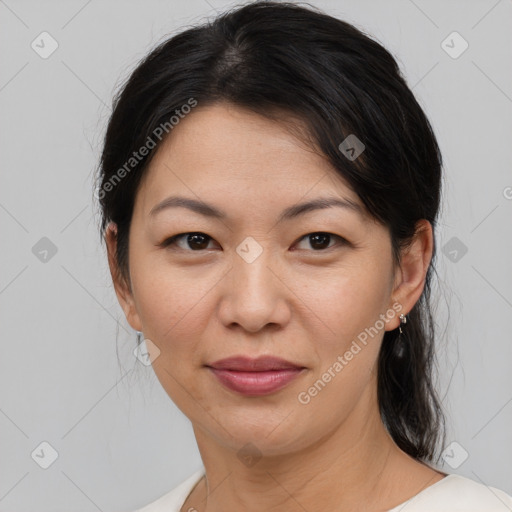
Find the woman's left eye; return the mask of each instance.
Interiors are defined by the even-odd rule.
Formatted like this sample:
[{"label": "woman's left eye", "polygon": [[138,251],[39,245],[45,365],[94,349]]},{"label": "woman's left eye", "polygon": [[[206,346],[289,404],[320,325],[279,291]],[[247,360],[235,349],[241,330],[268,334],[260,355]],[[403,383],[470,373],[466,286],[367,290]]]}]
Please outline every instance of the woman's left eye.
[{"label": "woman's left eye", "polygon": [[345,239],[340,236],[331,233],[321,232],[314,232],[316,233],[311,233],[304,236],[300,239],[300,241],[309,239],[310,247],[313,247],[315,251],[326,249],[329,249],[333,246],[329,244],[332,239],[337,239],[341,245],[348,243]]}]

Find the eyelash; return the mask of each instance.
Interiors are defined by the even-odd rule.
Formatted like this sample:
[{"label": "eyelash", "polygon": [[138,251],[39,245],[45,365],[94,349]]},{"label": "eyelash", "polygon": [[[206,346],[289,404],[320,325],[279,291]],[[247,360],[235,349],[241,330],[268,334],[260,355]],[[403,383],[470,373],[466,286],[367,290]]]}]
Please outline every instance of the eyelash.
[{"label": "eyelash", "polygon": [[[165,240],[159,245],[164,248],[168,248],[174,250],[178,250],[182,248],[176,248],[178,240],[182,237],[189,235],[201,235],[205,236],[208,240],[215,240],[207,234],[200,232],[188,232],[175,235]],[[347,240],[340,236],[332,233],[319,231],[306,234],[299,238],[295,244],[310,236],[315,235],[326,235],[330,237],[339,240],[338,245],[343,246],[351,244]],[[324,253],[336,248],[336,245],[323,249],[315,250],[312,249],[312,252],[320,253]],[[199,253],[203,252],[208,249],[191,250],[193,249],[182,249],[186,252],[192,252]]]}]

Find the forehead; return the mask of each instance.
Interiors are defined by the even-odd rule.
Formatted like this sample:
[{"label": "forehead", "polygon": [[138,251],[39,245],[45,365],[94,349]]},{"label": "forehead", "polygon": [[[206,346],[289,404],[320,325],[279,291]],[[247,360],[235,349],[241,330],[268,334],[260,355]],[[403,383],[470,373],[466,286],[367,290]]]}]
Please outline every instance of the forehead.
[{"label": "forehead", "polygon": [[303,127],[269,119],[250,111],[228,104],[219,104],[204,107],[198,106],[178,123],[162,143],[147,170],[143,181],[144,209],[147,214],[166,197],[177,193],[198,199],[214,198],[217,204],[224,206],[269,207],[275,204],[292,203],[324,195],[335,196],[363,206],[357,195],[334,169],[325,157],[306,145],[302,137],[298,137],[297,133],[304,133]]},{"label": "forehead", "polygon": [[316,153],[291,131],[303,132],[306,127],[298,125],[299,121],[273,120],[225,102],[203,107],[199,106],[181,120],[171,131],[158,150],[157,160],[188,166],[198,161],[207,169],[220,163],[224,164],[218,171],[234,172],[242,178],[249,179],[253,176],[263,176],[278,173],[286,162],[290,162],[287,167],[296,167],[302,161],[307,160],[299,168],[309,168],[313,175],[320,165],[324,173],[328,167],[323,157]]}]

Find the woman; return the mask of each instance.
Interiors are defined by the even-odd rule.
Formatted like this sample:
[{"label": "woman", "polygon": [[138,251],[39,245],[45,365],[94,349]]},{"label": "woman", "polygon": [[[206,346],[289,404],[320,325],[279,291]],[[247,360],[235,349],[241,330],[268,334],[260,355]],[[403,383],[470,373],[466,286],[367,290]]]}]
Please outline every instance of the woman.
[{"label": "woman", "polygon": [[511,511],[512,499],[505,492],[435,468],[435,455],[444,442],[444,418],[432,381],[434,336],[429,300],[435,250],[434,235],[441,194],[441,156],[432,128],[402,77],[393,57],[381,46],[349,24],[312,9],[284,3],[255,2],[218,17],[214,22],[184,31],[154,49],[135,70],[116,99],[104,143],[98,194],[102,211],[102,229],[117,297],[131,326],[143,336],[155,372],[165,391],[192,423],[204,467],[142,511],[363,511]]}]

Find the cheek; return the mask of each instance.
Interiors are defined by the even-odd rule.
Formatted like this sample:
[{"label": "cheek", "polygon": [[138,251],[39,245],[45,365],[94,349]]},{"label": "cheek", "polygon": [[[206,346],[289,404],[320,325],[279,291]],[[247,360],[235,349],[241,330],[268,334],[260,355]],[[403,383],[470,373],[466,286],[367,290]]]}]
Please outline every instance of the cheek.
[{"label": "cheek", "polygon": [[327,281],[322,281],[323,287],[318,288],[314,295],[311,290],[309,300],[321,320],[322,329],[318,337],[311,336],[316,357],[316,364],[305,381],[296,398],[299,404],[298,415],[308,414],[325,418],[326,423],[323,428],[328,428],[327,424],[333,427],[345,419],[359,402],[363,394],[367,393],[370,401],[378,356],[383,334],[383,324],[379,314],[384,313],[387,303],[387,274],[377,264],[371,271],[369,266],[362,270],[353,268],[345,273],[338,271]]},{"label": "cheek", "polygon": [[200,337],[208,320],[208,316],[204,310],[208,293],[214,283],[213,276],[207,277],[198,275],[190,269],[183,270],[164,262],[154,260],[150,255],[145,257],[133,257],[132,274],[133,292],[138,312],[147,338],[154,340],[160,350],[174,356],[188,359],[194,352],[194,345]]},{"label": "cheek", "polygon": [[[299,295],[302,300],[311,310],[308,316],[317,319],[317,323],[322,331],[323,335],[318,336],[317,340],[325,340],[317,344],[318,350],[330,354],[348,349],[351,343],[358,335],[376,324],[380,314],[385,312],[389,300],[388,277],[388,269],[376,261],[367,263],[355,264],[317,273],[317,275],[300,276],[302,286],[298,286]],[[376,328],[382,330],[381,321]]]},{"label": "cheek", "polygon": [[133,280],[134,294],[137,299],[137,306],[144,330],[144,335],[158,346],[158,355],[152,362],[153,370],[162,387],[175,404],[187,417],[200,418],[204,411],[204,394],[199,377],[202,363],[201,341],[205,338],[206,325],[212,313],[204,310],[207,304],[207,294],[212,285],[198,278],[186,278],[184,273],[168,267],[164,270],[156,266],[145,266],[153,270],[138,273]]},{"label": "cheek", "polygon": [[308,302],[314,305],[313,309],[321,320],[321,331],[318,337],[312,337],[317,363],[301,390],[302,396],[298,398],[305,410],[315,410],[319,413],[336,405],[332,421],[338,421],[352,410],[365,390],[369,391],[369,384],[374,375],[383,333],[384,325],[379,316],[386,311],[388,296],[388,276],[386,268],[374,261],[372,265],[354,266],[333,272],[329,279],[317,281],[317,286],[311,290]]}]

